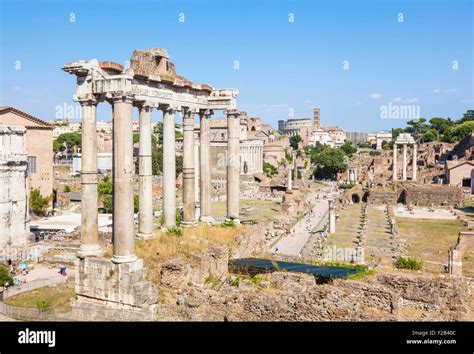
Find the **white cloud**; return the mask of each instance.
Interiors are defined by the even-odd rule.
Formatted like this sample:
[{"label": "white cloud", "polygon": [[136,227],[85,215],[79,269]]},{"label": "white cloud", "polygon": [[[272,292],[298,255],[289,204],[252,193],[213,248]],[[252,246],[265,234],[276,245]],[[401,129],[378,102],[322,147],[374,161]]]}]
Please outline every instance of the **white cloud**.
[{"label": "white cloud", "polygon": [[372,93],[369,96],[370,99],[376,100],[381,98],[383,96],[380,93],[376,92]]},{"label": "white cloud", "polygon": [[394,97],[392,100],[392,102],[397,103],[414,103],[418,102],[418,98],[414,97],[412,98]]},{"label": "white cloud", "polygon": [[453,93],[457,92],[457,89],[453,88],[449,89],[443,89],[437,88],[432,91],[432,92],[436,94],[446,94]]}]

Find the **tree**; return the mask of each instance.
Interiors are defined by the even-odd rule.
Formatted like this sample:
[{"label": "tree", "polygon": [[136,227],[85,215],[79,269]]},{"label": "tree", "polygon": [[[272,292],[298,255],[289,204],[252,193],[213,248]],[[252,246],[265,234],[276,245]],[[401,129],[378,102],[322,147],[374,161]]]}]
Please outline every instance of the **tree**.
[{"label": "tree", "polygon": [[271,164],[266,162],[264,162],[263,165],[263,171],[266,175],[268,177],[272,177],[272,176],[277,174],[278,172],[277,168]]},{"label": "tree", "polygon": [[46,212],[47,208],[48,207],[51,200],[51,196],[42,196],[39,189],[35,188],[30,190],[30,194],[29,205],[30,209],[34,214],[38,215],[42,215]]},{"label": "tree", "polygon": [[65,143],[68,150],[72,150],[74,147],[79,148],[81,147],[81,133],[77,132],[73,132],[71,133],[64,133],[58,136],[58,138],[53,141],[53,149],[58,148],[57,152],[58,151],[62,150]]},{"label": "tree", "polygon": [[421,118],[416,119],[407,121],[407,125],[410,125],[404,130],[409,133],[414,133],[412,134],[417,142],[418,141],[419,141],[421,135],[429,129],[429,125],[425,123],[427,119]]},{"label": "tree", "polygon": [[430,128],[422,135],[421,140],[424,142],[429,142],[438,141],[439,139],[439,134],[440,134],[438,130],[431,128]]},{"label": "tree", "polygon": [[292,136],[290,139],[290,145],[294,150],[298,150],[298,146],[299,144],[302,140],[301,136],[297,134],[297,135]]},{"label": "tree", "polygon": [[431,124],[431,129],[432,129],[436,130],[439,134],[443,135],[446,131],[448,129],[454,125],[454,123],[451,119],[447,119],[438,117],[433,117],[435,118],[430,119],[429,123]]},{"label": "tree", "polygon": [[356,152],[357,152],[357,148],[353,146],[352,147],[352,142],[348,141],[344,143],[345,144],[341,146],[341,148],[345,153],[349,157]]},{"label": "tree", "polygon": [[445,133],[443,140],[454,143],[455,142],[457,142],[461,140],[465,137],[471,134],[474,130],[474,121],[465,121],[464,123],[458,124],[454,126],[449,128]]},{"label": "tree", "polygon": [[469,110],[464,113],[462,118],[457,122],[461,123],[467,122],[469,121],[473,121],[474,119],[474,110]]},{"label": "tree", "polygon": [[329,178],[334,179],[338,173],[344,172],[347,168],[346,159],[346,155],[342,149],[332,148],[329,147],[314,156],[314,162],[317,166],[315,174],[317,178]]},{"label": "tree", "polygon": [[393,147],[393,141],[387,142],[389,141],[383,140],[381,146],[383,150],[391,150]]},{"label": "tree", "polygon": [[399,135],[405,131],[403,128],[396,128],[392,129],[392,139],[395,140],[396,140]]},{"label": "tree", "polygon": [[372,144],[370,142],[366,141],[365,142],[361,142],[356,145],[360,148],[371,148],[372,146]]}]

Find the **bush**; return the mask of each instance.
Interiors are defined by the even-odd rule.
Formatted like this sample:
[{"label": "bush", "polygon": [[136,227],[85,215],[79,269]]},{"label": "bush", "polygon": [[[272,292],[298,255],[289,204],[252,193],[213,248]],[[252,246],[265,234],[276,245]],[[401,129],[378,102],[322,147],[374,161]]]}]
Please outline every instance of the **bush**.
[{"label": "bush", "polygon": [[266,175],[268,177],[272,177],[272,176],[277,174],[278,172],[277,168],[271,164],[266,162],[264,162],[263,165],[263,171]]},{"label": "bush", "polygon": [[236,227],[236,225],[235,221],[231,219],[229,219],[225,220],[222,224],[221,222],[221,227]]},{"label": "bush", "polygon": [[173,227],[168,227],[167,232],[167,233],[172,234],[176,236],[181,236],[183,235],[183,231],[181,227],[175,226],[171,226]]},{"label": "bush", "polygon": [[9,274],[9,269],[6,267],[0,264],[0,286],[4,286],[5,282],[8,282],[11,286],[13,283],[13,279]]},{"label": "bush", "polygon": [[413,270],[420,270],[422,267],[422,262],[410,257],[399,257],[395,262],[395,267]]},{"label": "bush", "polygon": [[64,186],[64,188],[63,192],[66,193],[70,193],[71,191],[71,187],[69,185],[65,185],[67,186]]},{"label": "bush", "polygon": [[42,196],[39,189],[35,188],[30,190],[30,197],[29,204],[31,211],[37,215],[43,215],[46,211],[51,199],[50,197],[46,197]]},{"label": "bush", "polygon": [[40,312],[42,312],[46,311],[51,307],[51,303],[50,301],[42,300],[36,300],[35,303],[36,306]]},{"label": "bush", "polygon": [[350,189],[354,187],[356,185],[352,183],[342,183],[344,184],[339,184],[338,187],[345,190],[348,189]]}]

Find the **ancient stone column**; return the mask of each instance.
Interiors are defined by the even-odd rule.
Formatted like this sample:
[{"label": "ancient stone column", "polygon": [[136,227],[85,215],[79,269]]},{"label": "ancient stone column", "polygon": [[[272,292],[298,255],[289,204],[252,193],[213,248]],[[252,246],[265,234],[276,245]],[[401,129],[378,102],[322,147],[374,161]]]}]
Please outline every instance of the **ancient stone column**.
[{"label": "ancient stone column", "polygon": [[96,122],[96,107],[98,102],[93,98],[79,101],[82,109],[82,148],[81,171],[81,245],[78,254],[79,257],[94,256],[100,255],[102,252],[99,242],[98,231],[98,203],[97,180],[97,145]]},{"label": "ancient stone column", "polygon": [[132,97],[124,95],[117,95],[112,98],[113,106],[113,256],[112,261],[116,263],[134,262],[137,258],[135,254],[134,215],[134,201],[133,178],[134,174],[132,122]]},{"label": "ancient stone column", "polygon": [[403,145],[403,157],[402,174],[402,180],[405,181],[407,180],[407,145],[405,142]]},{"label": "ancient stone column", "polygon": [[200,220],[203,222],[212,222],[213,220],[211,213],[211,181],[210,158],[210,116],[213,114],[212,110],[204,110],[200,112]]},{"label": "ancient stone column", "polygon": [[413,159],[412,168],[413,166],[412,180],[415,181],[417,180],[417,143],[413,144]]},{"label": "ancient stone column", "polygon": [[240,222],[239,217],[239,189],[240,177],[239,173],[240,161],[240,112],[234,109],[226,111],[227,119],[228,138],[227,147],[227,217],[236,221],[237,223]]},{"label": "ancient stone column", "polygon": [[392,168],[393,174],[393,181],[397,181],[398,177],[397,162],[397,145],[394,141],[393,146],[393,164]]},{"label": "ancient stone column", "polygon": [[329,233],[334,233],[336,232],[335,217],[334,205],[334,201],[330,200],[328,201],[329,207],[328,211],[329,221]]},{"label": "ancient stone column", "polygon": [[168,106],[163,110],[164,114],[163,123],[163,220],[164,226],[169,227],[176,226],[176,167],[175,144],[175,113],[177,109]]},{"label": "ancient stone column", "polygon": [[140,116],[139,120],[140,126],[139,157],[139,217],[138,236],[142,238],[149,238],[153,236],[153,217],[152,194],[153,185],[152,180],[152,157],[151,122],[151,115],[152,107],[148,104],[145,103],[139,106]]},{"label": "ancient stone column", "polygon": [[183,121],[183,226],[195,225],[195,178],[194,155],[194,112],[189,109],[184,112]]},{"label": "ancient stone column", "polygon": [[292,174],[293,170],[291,164],[288,169],[287,182],[287,187],[286,191],[289,192],[293,191],[292,190]]}]

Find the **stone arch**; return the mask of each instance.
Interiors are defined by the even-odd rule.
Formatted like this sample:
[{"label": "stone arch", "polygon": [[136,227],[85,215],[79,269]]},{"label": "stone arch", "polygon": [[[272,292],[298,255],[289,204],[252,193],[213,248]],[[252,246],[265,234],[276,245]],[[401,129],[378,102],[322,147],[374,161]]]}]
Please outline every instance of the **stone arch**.
[{"label": "stone arch", "polygon": [[359,199],[361,199],[358,193],[354,193],[351,195],[351,199],[353,203],[358,203],[362,200]]}]

